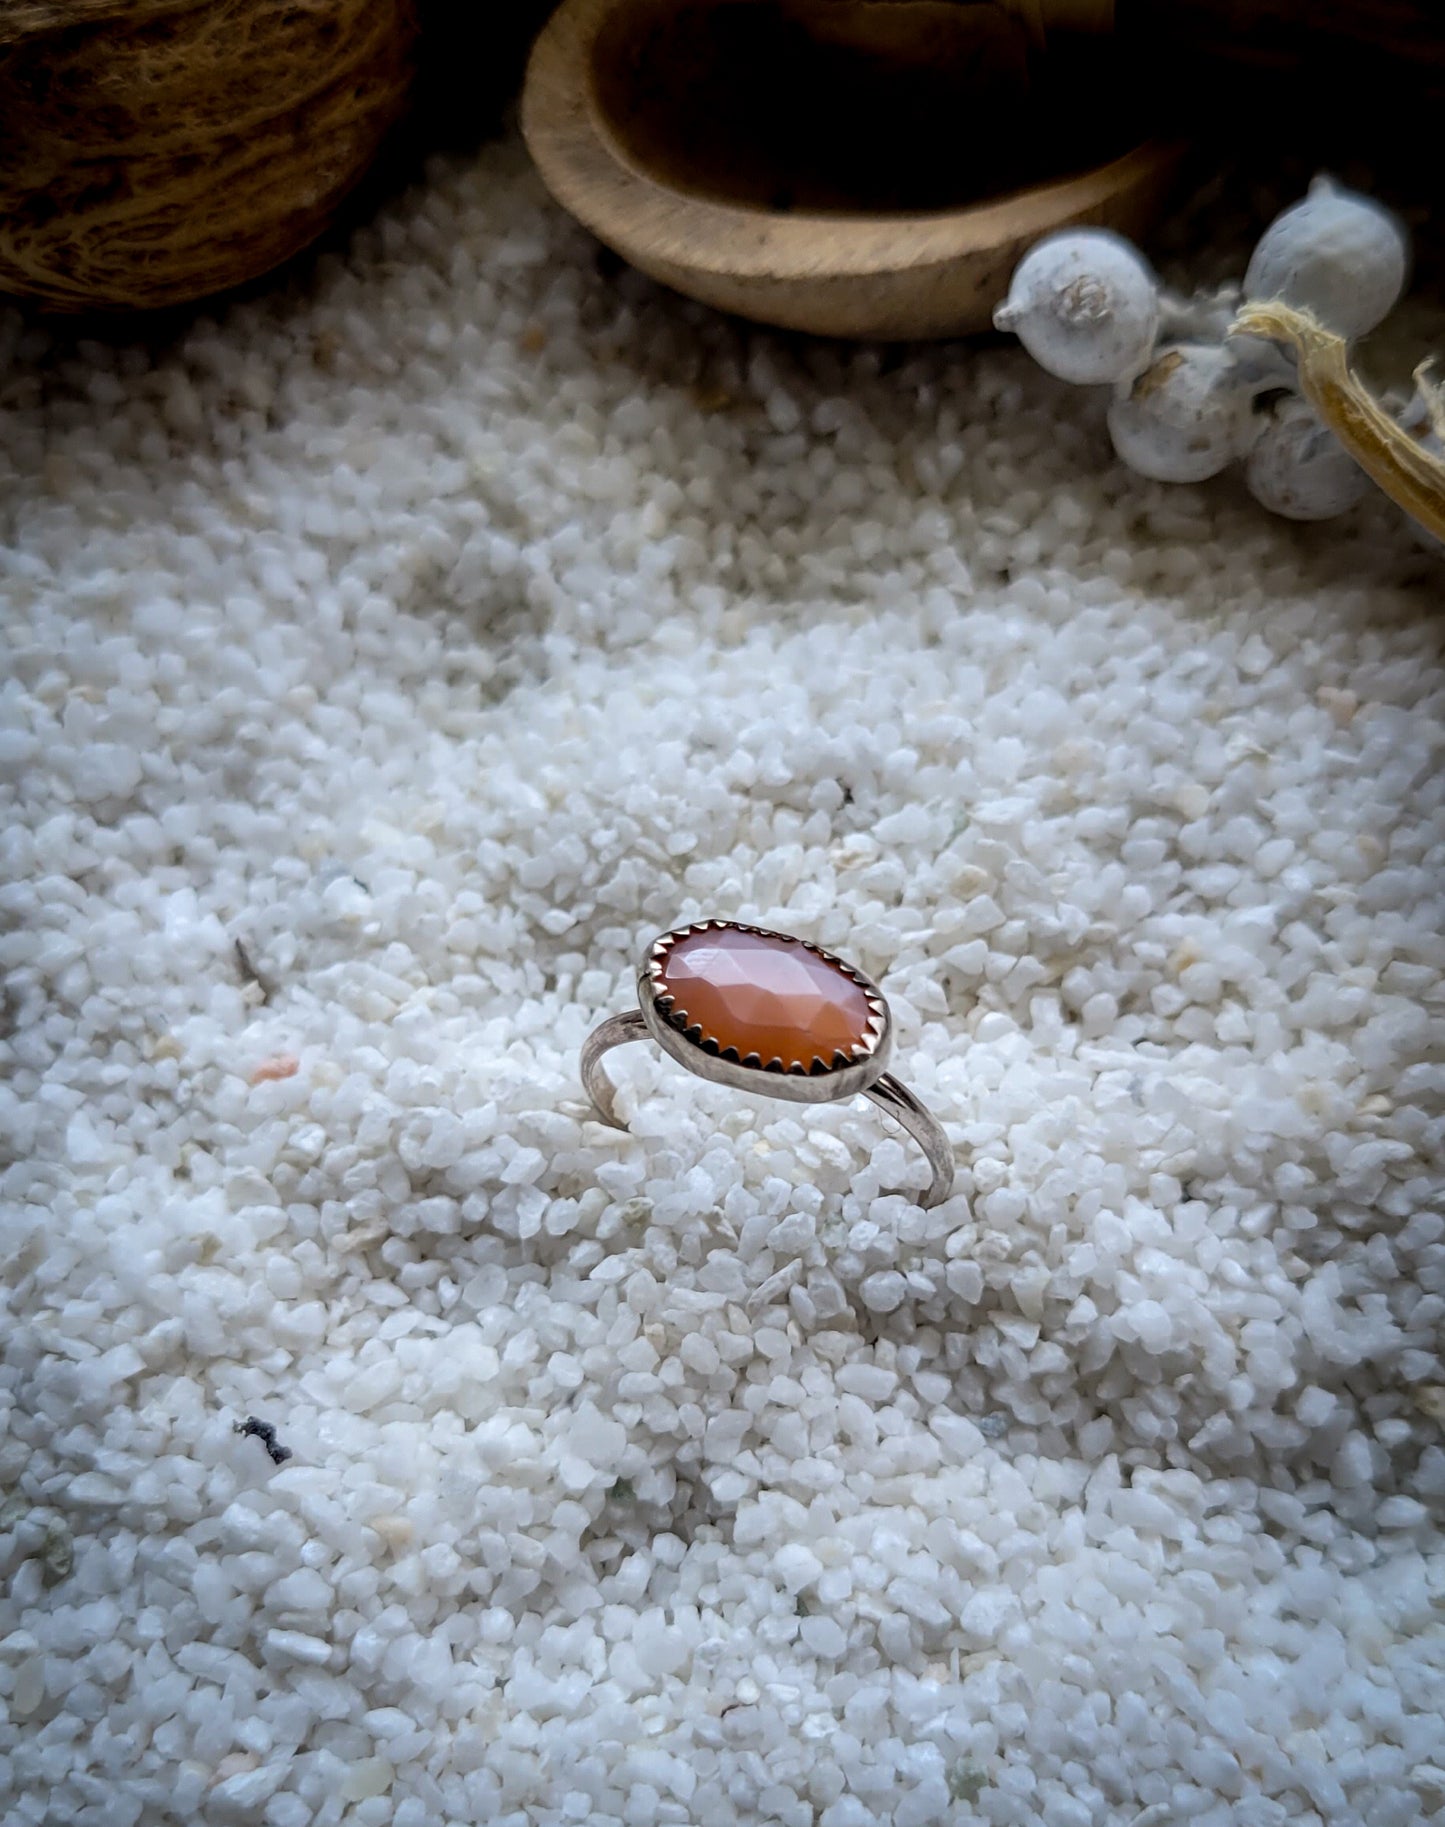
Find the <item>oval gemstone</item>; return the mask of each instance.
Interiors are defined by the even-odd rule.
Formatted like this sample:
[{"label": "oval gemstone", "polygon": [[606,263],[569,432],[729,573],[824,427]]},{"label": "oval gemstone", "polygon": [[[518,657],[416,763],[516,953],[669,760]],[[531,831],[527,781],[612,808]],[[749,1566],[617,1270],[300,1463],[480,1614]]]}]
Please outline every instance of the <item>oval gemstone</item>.
[{"label": "oval gemstone", "polygon": [[810,949],[792,936],[716,926],[678,938],[660,958],[656,996],[672,1000],[668,1018],[683,1031],[702,1029],[691,1037],[745,1063],[787,1071],[818,1072],[853,1063],[856,1048],[869,1049],[877,1037],[866,991],[839,963]]}]

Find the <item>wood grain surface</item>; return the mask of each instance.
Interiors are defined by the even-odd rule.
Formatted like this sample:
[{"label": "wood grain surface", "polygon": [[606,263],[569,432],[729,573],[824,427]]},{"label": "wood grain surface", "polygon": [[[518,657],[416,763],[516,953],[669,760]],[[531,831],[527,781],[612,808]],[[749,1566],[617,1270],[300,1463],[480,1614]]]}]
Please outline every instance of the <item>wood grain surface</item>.
[{"label": "wood grain surface", "polygon": [[[1160,206],[1180,149],[1166,142],[1131,143],[1127,119],[1081,84],[1085,104],[1030,139],[1029,125],[1049,121],[1010,42],[987,27],[964,43],[960,21],[972,32],[992,10],[918,0],[880,6],[792,0],[784,7],[716,7],[733,33],[743,11],[779,15],[809,38],[831,83],[799,64],[787,82],[753,74],[763,59],[755,44],[726,67],[706,55],[709,8],[694,5],[691,37],[665,0],[564,0],[534,47],[523,98],[523,131],[543,177],[560,203],[625,259],[664,283],[722,309],[780,326],[834,336],[897,339],[965,334],[985,328],[1019,257],[1040,236],[1067,224],[1092,223],[1138,234]],[[796,111],[813,97],[808,133],[781,131],[766,109],[785,107],[791,93]],[[840,76],[839,45],[868,58],[866,78],[850,92]],[[728,128],[728,82],[747,86]],[[909,121],[910,95],[922,98],[934,115]],[[953,87],[936,78],[952,67]]]}]

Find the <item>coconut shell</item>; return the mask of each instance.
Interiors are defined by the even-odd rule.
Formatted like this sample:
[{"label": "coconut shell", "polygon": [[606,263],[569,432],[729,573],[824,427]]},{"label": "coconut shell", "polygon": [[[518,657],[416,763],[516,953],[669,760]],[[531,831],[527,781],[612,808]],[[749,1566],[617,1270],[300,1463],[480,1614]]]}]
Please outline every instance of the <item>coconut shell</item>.
[{"label": "coconut shell", "polygon": [[181,304],[248,281],[279,265],[314,240],[370,165],[382,140],[407,107],[415,76],[418,32],[416,0],[114,0],[0,0],[0,289],[65,310],[141,310]]}]

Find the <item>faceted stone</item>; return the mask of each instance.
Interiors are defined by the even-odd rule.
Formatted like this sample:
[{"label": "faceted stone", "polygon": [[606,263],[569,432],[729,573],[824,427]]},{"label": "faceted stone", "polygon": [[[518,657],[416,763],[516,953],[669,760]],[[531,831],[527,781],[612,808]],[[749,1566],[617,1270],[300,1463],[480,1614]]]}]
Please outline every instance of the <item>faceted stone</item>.
[{"label": "faceted stone", "polygon": [[722,926],[684,936],[662,957],[657,995],[673,999],[669,1017],[681,1028],[702,1027],[700,1042],[714,1042],[717,1050],[765,1067],[776,1062],[786,1071],[828,1069],[852,1060],[854,1047],[869,1044],[870,1011],[864,989],[836,963],[810,950],[795,938]]}]

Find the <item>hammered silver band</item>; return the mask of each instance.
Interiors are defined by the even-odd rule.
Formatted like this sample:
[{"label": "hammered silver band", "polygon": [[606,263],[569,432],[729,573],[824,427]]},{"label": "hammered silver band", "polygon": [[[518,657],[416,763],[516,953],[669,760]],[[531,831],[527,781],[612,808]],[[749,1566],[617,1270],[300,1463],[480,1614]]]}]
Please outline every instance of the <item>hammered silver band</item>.
[{"label": "hammered silver band", "polygon": [[699,922],[656,940],[638,973],[639,1007],[605,1020],[588,1036],[581,1051],[581,1082],[599,1118],[614,1128],[627,1129],[615,1107],[615,1088],[602,1066],[603,1057],[614,1048],[636,1041],[653,1040],[675,1061],[704,1079],[792,1102],[838,1102],[857,1094],[868,1098],[912,1137],[926,1157],[931,1181],[918,1203],[929,1208],[950,1196],[955,1174],[954,1151],[940,1123],[909,1089],[885,1070],[891,1043],[891,1018],[881,994],[857,971],[815,946],[806,949],[846,972],[866,992],[875,1032],[854,1058],[825,1069],[819,1060],[811,1071],[780,1070],[777,1060],[762,1066],[756,1056],[741,1060],[733,1048],[720,1049],[672,1008],[673,998],[660,993],[660,967],[669,947],[682,938],[727,930],[804,944],[785,935],[773,935],[732,922]]}]

